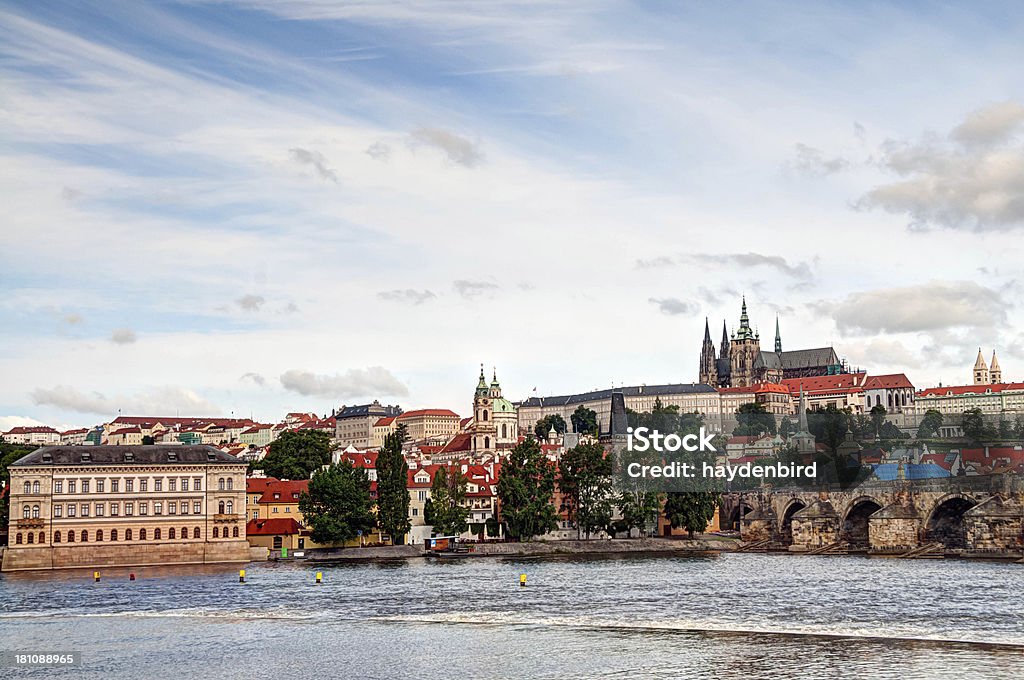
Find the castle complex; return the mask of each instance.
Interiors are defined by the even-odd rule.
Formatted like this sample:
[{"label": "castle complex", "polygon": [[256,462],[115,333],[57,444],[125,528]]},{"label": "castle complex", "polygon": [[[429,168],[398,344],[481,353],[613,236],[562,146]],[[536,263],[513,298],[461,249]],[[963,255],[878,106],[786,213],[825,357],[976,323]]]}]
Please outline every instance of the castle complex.
[{"label": "castle complex", "polygon": [[747,387],[759,383],[778,383],[785,379],[840,374],[846,370],[832,347],[787,351],[783,351],[778,317],[776,321],[776,332],[773,352],[761,350],[759,333],[751,327],[744,296],[742,303],[739,329],[729,336],[724,321],[720,351],[716,353],[716,349],[711,339],[709,326],[706,319],[705,332],[700,359],[699,382],[715,387]]}]

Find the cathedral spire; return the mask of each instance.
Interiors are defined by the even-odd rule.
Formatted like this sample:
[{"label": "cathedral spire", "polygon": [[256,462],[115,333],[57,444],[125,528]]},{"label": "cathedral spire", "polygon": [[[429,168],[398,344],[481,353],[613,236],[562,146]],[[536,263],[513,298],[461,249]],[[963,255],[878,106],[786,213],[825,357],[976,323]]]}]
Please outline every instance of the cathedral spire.
[{"label": "cathedral spire", "polygon": [[740,340],[754,338],[754,334],[750,326],[746,303],[744,294],[742,301],[740,322],[740,327],[736,334],[736,338]]},{"label": "cathedral spire", "polygon": [[776,316],[775,343],[775,352],[780,353],[782,352],[782,345],[778,315]]},{"label": "cathedral spire", "polygon": [[723,320],[723,328],[721,345],[720,350],[720,358],[724,359],[728,359],[730,355],[730,343],[725,320]]}]

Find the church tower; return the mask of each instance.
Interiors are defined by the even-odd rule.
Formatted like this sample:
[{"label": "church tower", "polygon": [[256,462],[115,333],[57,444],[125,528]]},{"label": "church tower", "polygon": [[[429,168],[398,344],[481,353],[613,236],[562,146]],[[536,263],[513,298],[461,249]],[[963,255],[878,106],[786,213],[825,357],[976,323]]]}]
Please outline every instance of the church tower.
[{"label": "church tower", "polygon": [[1002,383],[1001,370],[996,356],[996,352],[994,348],[991,363],[989,369],[989,375],[991,384],[998,384]]},{"label": "church tower", "polygon": [[777,354],[782,352],[782,344],[779,323],[779,318],[777,314],[776,320],[775,345],[774,350]]},{"label": "church tower", "polygon": [[973,371],[973,380],[975,385],[986,385],[991,383],[989,370],[982,355],[981,349],[979,348],[977,357]]},{"label": "church tower", "polygon": [[488,385],[484,372],[482,363],[473,401],[474,422],[473,427],[473,452],[477,457],[487,452],[493,451],[496,443],[496,433],[493,415],[493,395],[496,391],[500,397],[500,388],[496,384]]},{"label": "church tower", "polygon": [[730,377],[730,384],[734,387],[748,387],[755,383],[755,363],[760,355],[760,346],[759,335],[750,326],[746,303],[744,295],[741,310],[740,325],[731,342],[730,355],[731,364]]},{"label": "church tower", "polygon": [[705,332],[700,358],[699,375],[700,383],[712,386],[717,386],[718,382],[716,351],[711,339],[708,321],[706,317]]}]

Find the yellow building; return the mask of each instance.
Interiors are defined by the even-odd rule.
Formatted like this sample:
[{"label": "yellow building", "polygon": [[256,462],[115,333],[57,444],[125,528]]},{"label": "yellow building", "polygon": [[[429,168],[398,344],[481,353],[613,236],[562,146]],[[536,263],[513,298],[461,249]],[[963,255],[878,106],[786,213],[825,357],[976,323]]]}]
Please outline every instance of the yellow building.
[{"label": "yellow building", "polygon": [[222,452],[207,446],[122,446],[58,446],[41,448],[11,464],[9,546],[3,556],[3,571],[84,567],[152,565],[190,563],[243,562],[248,560],[244,518],[246,464]]}]

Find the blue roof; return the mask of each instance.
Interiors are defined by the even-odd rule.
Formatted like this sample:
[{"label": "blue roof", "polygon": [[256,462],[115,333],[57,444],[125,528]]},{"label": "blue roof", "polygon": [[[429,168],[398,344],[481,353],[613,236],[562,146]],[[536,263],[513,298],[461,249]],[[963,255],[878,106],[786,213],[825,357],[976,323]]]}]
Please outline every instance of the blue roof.
[{"label": "blue roof", "polygon": [[[940,466],[931,463],[921,464],[915,464],[911,463],[904,466],[904,478],[912,480],[918,479],[949,478],[951,473]],[[876,478],[883,481],[895,481],[898,477],[899,463],[885,463],[874,465],[873,473]]]}]

